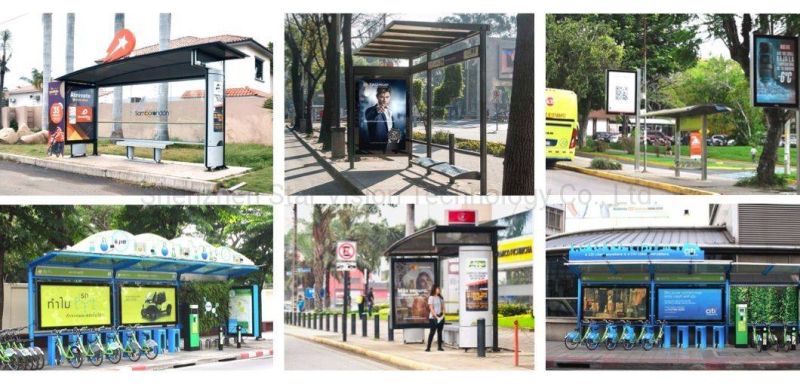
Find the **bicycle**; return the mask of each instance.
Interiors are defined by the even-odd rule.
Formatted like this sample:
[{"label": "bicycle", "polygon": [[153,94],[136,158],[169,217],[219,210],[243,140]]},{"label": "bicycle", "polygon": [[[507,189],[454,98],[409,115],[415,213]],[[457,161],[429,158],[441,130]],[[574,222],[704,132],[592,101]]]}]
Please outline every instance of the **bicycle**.
[{"label": "bicycle", "polygon": [[4,369],[17,370],[25,363],[24,358],[19,351],[8,343],[7,340],[10,329],[5,331],[0,331],[0,368]]},{"label": "bicycle", "polygon": [[[145,337],[145,341],[143,346],[141,346],[142,350],[147,358],[150,360],[154,360],[158,355],[158,343],[154,340],[153,340],[151,335],[148,331],[148,333],[144,333]],[[141,327],[135,324],[134,329],[138,329]]]},{"label": "bicycle", "polygon": [[766,351],[773,345],[777,344],[777,339],[775,335],[771,332],[770,327],[765,321],[761,323],[753,323],[754,330],[753,331],[753,342],[758,352]]},{"label": "bicycle", "polygon": [[637,340],[635,327],[630,321],[622,320],[623,328],[622,334],[619,341],[621,341],[624,349],[630,351],[635,346],[636,338]]},{"label": "bicycle", "polygon": [[796,349],[797,341],[797,324],[793,322],[783,323],[783,338],[782,342],[784,351],[788,352],[793,349]]},{"label": "bicycle", "polygon": [[121,345],[116,340],[112,340],[104,344],[102,341],[102,330],[113,330],[113,328],[99,328],[94,333],[96,337],[94,341],[90,343],[89,348],[92,352],[98,354],[102,357],[104,357],[113,364],[118,364],[121,360],[123,354]]},{"label": "bicycle", "polygon": [[666,325],[666,321],[658,320],[656,323],[658,327],[658,331],[654,339],[654,345],[658,347],[663,348],[664,332],[664,328]]},{"label": "bicycle", "polygon": [[[122,350],[122,354],[127,356],[129,360],[135,362],[139,360],[141,356],[142,351],[141,347],[136,339],[134,332],[128,328],[123,326],[119,326],[115,329],[117,330],[114,334],[114,341],[119,345],[123,346]],[[123,344],[120,339],[119,332],[125,332],[125,334],[131,334],[127,342]]]},{"label": "bicycle", "polygon": [[83,341],[83,337],[80,331],[88,329],[84,327],[79,329],[77,327],[73,329],[73,333],[75,334],[76,338],[75,342],[73,342],[73,345],[77,346],[81,353],[91,364],[95,366],[99,366],[102,364],[104,356],[100,353],[87,348]]},{"label": "bicycle", "polygon": [[641,327],[639,334],[634,342],[633,346],[641,345],[644,350],[648,351],[652,349],[654,345],[654,326],[649,323],[644,321],[640,321]]},{"label": "bicycle", "polygon": [[65,359],[73,368],[79,369],[82,366],[84,359],[79,348],[73,344],[69,344],[68,348],[64,348],[62,333],[66,330],[55,330],[56,340],[56,355],[55,359],[57,365],[61,365]]},{"label": "bicycle", "polygon": [[28,341],[28,339],[22,337],[22,332],[27,328],[16,328],[12,330],[13,335],[10,341],[12,346],[26,355],[30,363],[28,369],[37,370],[42,369],[45,364],[45,353],[38,347],[25,345]]},{"label": "bicycle", "polygon": [[587,325],[582,337],[581,334],[581,330],[582,324],[572,331],[568,332],[564,339],[564,342],[567,349],[573,350],[582,344],[586,345],[587,349],[594,350],[599,346],[600,339],[599,326],[597,323],[590,321]]},{"label": "bicycle", "polygon": [[26,345],[28,338],[22,336],[26,328],[16,328],[0,331],[0,348],[4,357],[0,359],[0,363],[7,367],[12,369],[35,370],[43,368],[45,363],[44,352],[38,347]]},{"label": "bicycle", "polygon": [[603,335],[600,340],[605,346],[607,350],[613,350],[617,347],[620,337],[618,330],[618,325],[611,321],[607,320],[605,328]]}]

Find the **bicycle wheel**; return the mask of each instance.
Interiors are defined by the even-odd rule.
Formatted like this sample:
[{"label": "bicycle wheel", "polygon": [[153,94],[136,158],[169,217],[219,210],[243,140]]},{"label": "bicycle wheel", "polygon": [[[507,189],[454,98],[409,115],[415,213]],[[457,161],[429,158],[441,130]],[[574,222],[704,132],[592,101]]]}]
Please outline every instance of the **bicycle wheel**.
[{"label": "bicycle wheel", "polygon": [[128,358],[131,361],[135,362],[139,360],[141,356],[141,350],[132,348],[131,346],[131,350],[127,352]]},{"label": "bicycle wheel", "polygon": [[567,334],[564,339],[565,346],[568,350],[572,350],[576,349],[579,344],[579,339],[577,338],[572,334]]},{"label": "bicycle wheel", "polygon": [[43,368],[45,364],[45,355],[43,351],[38,347],[34,347],[34,350],[36,354],[37,360],[37,365],[36,369],[39,370],[43,369]]},{"label": "bicycle wheel", "polygon": [[623,347],[624,349],[629,351],[632,350],[635,345],[635,343],[630,340],[627,339],[623,341]]},{"label": "bicycle wheel", "polygon": [[605,340],[605,346],[607,350],[613,350],[617,347],[617,343],[618,344],[616,340],[609,338]]},{"label": "bicycle wheel", "polygon": [[785,342],[784,345],[784,351],[786,352],[790,352],[791,348],[791,343],[789,342]]},{"label": "bicycle wheel", "polygon": [[595,350],[597,349],[599,345],[598,341],[594,340],[591,340],[587,339],[586,344],[587,349],[591,350]]},{"label": "bicycle wheel", "polygon": [[84,358],[80,350],[76,346],[72,346],[71,349],[72,357],[68,359],[69,364],[74,368],[78,369],[82,366]]},{"label": "bicycle wheel", "polygon": [[8,361],[8,368],[11,370],[17,370],[21,367],[20,366],[19,356],[15,354],[11,356],[10,357]]},{"label": "bicycle wheel", "polygon": [[108,361],[109,361],[114,364],[118,364],[121,360],[122,356],[122,350],[118,348],[115,348],[111,354],[109,354]]},{"label": "bicycle wheel", "polygon": [[95,366],[99,366],[103,363],[104,355],[100,352],[92,352],[92,354],[88,356],[87,356],[90,363]]},{"label": "bicycle wheel", "polygon": [[154,360],[158,355],[158,350],[154,348],[150,347],[149,347],[144,350],[146,358],[150,360]]},{"label": "bicycle wheel", "polygon": [[644,340],[642,344],[642,348],[646,351],[650,351],[653,347],[654,345],[652,340],[648,339],[649,340]]}]

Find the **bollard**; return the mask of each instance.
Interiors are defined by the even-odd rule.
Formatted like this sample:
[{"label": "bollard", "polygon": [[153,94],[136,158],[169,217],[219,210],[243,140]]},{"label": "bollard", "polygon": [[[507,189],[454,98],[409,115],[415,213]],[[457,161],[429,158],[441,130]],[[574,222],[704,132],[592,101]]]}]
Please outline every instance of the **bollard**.
[{"label": "bollard", "polygon": [[477,322],[477,353],[478,357],[486,357],[485,344],[486,339],[485,330],[485,319],[479,319]]},{"label": "bollard", "polygon": [[412,137],[407,137],[406,142],[406,150],[409,154],[408,159],[408,168],[412,168],[413,148],[413,142]]},{"label": "bollard", "polygon": [[453,133],[449,133],[448,135],[449,151],[449,164],[451,165],[455,165],[455,136]]},{"label": "bollard", "polygon": [[222,351],[223,350],[224,340],[224,326],[219,326],[219,330],[218,339],[219,343],[218,346],[218,350]]},{"label": "bollard", "polygon": [[301,313],[300,318],[300,325],[301,327],[305,327],[305,319],[306,315],[305,313]]},{"label": "bollard", "polygon": [[374,318],[374,338],[376,339],[380,339],[380,319],[379,315],[376,314],[373,318]]},{"label": "bollard", "polygon": [[241,325],[237,325],[236,330],[237,330],[236,341],[236,349],[241,348],[242,334],[242,329]]},{"label": "bollard", "polygon": [[330,313],[326,313],[325,316],[325,331],[330,331]]},{"label": "bollard", "polygon": [[335,313],[333,319],[333,331],[334,333],[338,333],[338,313]]},{"label": "bollard", "polygon": [[387,327],[388,331],[388,341],[394,341],[394,331],[392,327],[392,318],[389,314]]},{"label": "bollard", "polygon": [[362,337],[366,337],[368,336],[367,331],[367,316],[363,314],[361,315],[362,329]]},{"label": "bollard", "polygon": [[357,314],[353,313],[351,315],[350,321],[351,319],[351,334],[354,335],[356,334],[356,315]]},{"label": "bollard", "polygon": [[315,312],[314,311],[312,319],[313,323],[312,328],[316,330],[317,328],[317,313]]},{"label": "bollard", "polygon": [[319,321],[318,328],[320,330],[324,330],[324,318],[325,314],[324,313],[320,313],[319,317]]},{"label": "bollard", "polygon": [[515,366],[519,366],[519,324],[518,320],[514,320],[514,364]]}]

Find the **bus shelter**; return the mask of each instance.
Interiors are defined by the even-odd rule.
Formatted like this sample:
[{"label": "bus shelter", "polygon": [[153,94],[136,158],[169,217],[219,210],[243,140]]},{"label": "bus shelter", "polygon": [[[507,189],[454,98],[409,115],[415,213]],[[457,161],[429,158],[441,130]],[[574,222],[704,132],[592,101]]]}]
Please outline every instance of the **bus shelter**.
[{"label": "bus shelter", "polygon": [[[147,338],[154,340],[160,349],[175,353],[179,348],[179,336],[184,337],[185,350],[193,350],[188,344],[191,313],[188,305],[203,305],[203,302],[182,302],[178,295],[182,283],[186,281],[228,280],[257,271],[258,267],[243,255],[227,247],[215,247],[200,239],[192,237],[181,237],[171,240],[152,234],[133,235],[124,231],[114,230],[97,233],[64,250],[51,251],[28,264],[28,330],[31,343],[40,338],[47,338],[47,361],[50,366],[55,364],[56,338],[67,336],[71,341],[84,336],[89,343],[98,335],[112,341],[118,326],[133,327],[141,344]],[[256,290],[250,296],[249,307],[242,311],[253,318],[236,318],[238,312],[232,308],[228,322],[235,320],[243,335],[260,337],[260,307],[258,286],[242,286],[231,289],[231,300],[245,294],[239,290]],[[199,332],[193,327],[196,334],[196,344],[199,349]],[[228,334],[236,334],[237,328],[232,331],[229,324]],[[123,344],[129,335],[122,331]]]},{"label": "bus shelter", "polygon": [[[703,348],[713,346],[723,348],[727,345],[747,346],[754,324],[748,314],[748,305],[733,302],[732,289],[738,287],[786,287],[797,297],[800,280],[800,261],[784,261],[800,254],[800,246],[759,246],[735,244],[723,225],[710,227],[638,228],[606,229],[556,235],[548,238],[547,256],[561,259],[577,281],[576,327],[581,328],[592,322],[596,323],[628,321],[637,325],[664,323],[664,348],[693,345]],[[778,328],[784,324],[774,323],[771,327]],[[785,256],[782,262],[773,259]]]},{"label": "bus shelter", "polygon": [[[480,195],[487,194],[487,137],[486,42],[489,26],[485,24],[473,24],[407,21],[393,21],[368,42],[353,52],[354,56],[383,59],[383,65],[351,66],[344,70],[355,85],[348,89],[348,145],[350,166],[354,167],[356,159],[356,150],[405,151],[409,156],[409,167],[416,165],[449,178],[451,182],[462,179],[480,180]],[[433,95],[432,72],[437,69],[471,60],[479,59],[479,95],[480,145],[479,152],[480,164],[478,172],[455,165],[454,142],[450,142],[450,157],[448,162],[432,160],[432,117]],[[426,155],[418,157],[413,154],[414,97],[412,92],[414,75],[425,72],[426,87],[424,115]],[[453,51],[454,45],[468,41],[474,37],[479,37],[479,44]],[[381,108],[380,95],[388,92],[393,98],[387,107],[388,111]],[[408,66],[396,66],[393,61],[408,60]]]},{"label": "bus shelter", "polygon": [[[130,86],[191,80],[204,80],[203,95],[205,103],[201,122],[169,122],[169,108],[144,112],[157,117],[157,121],[136,121],[137,125],[165,126],[194,125],[203,126],[204,164],[208,170],[225,169],[225,61],[248,57],[243,52],[222,42],[211,42],[134,56],[81,69],[57,78],[57,82],[50,85],[48,96],[52,108],[62,106],[68,115],[54,115],[51,107],[50,123],[51,132],[57,127],[66,130],[65,143],[71,146],[73,156],[86,156],[86,144],[93,144],[93,155],[98,155],[98,103],[101,97],[97,95],[100,88]],[[154,160],[160,162],[161,151],[169,145],[183,142],[179,140],[150,139],[111,139],[118,145],[128,147],[128,158],[133,160],[133,147],[153,148]],[[123,127],[135,124],[130,121],[121,121],[115,118],[111,124]],[[133,100],[140,100],[140,97],[129,97]]]},{"label": "bus shelter", "polygon": [[[479,332],[485,331],[485,345],[495,350],[499,349],[498,336],[498,265],[497,232],[506,228],[501,226],[439,225],[420,230],[395,242],[384,253],[390,263],[390,326],[394,329],[404,329],[404,339],[408,342],[424,342],[424,329],[429,327],[427,299],[434,284],[440,286],[444,297],[447,314],[453,314],[454,295],[458,295],[458,322],[445,324],[443,335],[446,343],[465,349],[478,347]],[[484,330],[479,329],[479,321],[485,324]]]},{"label": "bus shelter", "polygon": [[680,177],[681,134],[682,126],[684,131],[700,130],[699,137],[690,137],[690,154],[693,144],[700,142],[701,180],[707,180],[707,144],[708,128],[707,117],[711,115],[730,112],[732,111],[729,107],[718,104],[701,104],[679,108],[662,110],[650,112],[643,114],[644,117],[666,117],[675,119],[676,123],[673,136],[675,165],[675,177]]}]

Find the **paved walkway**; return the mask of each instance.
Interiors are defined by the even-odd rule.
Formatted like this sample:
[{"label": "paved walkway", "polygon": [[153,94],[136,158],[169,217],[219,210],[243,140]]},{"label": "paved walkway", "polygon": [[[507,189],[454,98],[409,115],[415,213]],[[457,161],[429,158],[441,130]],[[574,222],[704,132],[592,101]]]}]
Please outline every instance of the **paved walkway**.
[{"label": "paved walkway", "polygon": [[[387,334],[388,324],[385,320],[380,322],[380,339],[374,339],[374,320],[367,320],[367,337],[362,336],[361,320],[357,320],[356,335],[348,334],[347,344],[390,355],[434,366],[442,369],[465,370],[503,370],[524,368],[533,369],[534,332],[520,331],[520,367],[514,367],[513,360],[513,329],[500,328],[499,343],[502,350],[498,352],[491,352],[487,350],[487,358],[478,358],[476,350],[472,349],[466,352],[462,349],[446,347],[444,352],[424,352],[425,344],[403,344],[403,330],[395,330],[393,342],[389,342]],[[286,324],[286,334],[306,337],[316,337],[340,344],[342,337],[341,333],[333,333],[333,319],[331,319],[331,331],[309,329]],[[338,328],[341,332],[341,321]],[[348,333],[351,326],[348,322]],[[326,329],[323,321],[322,329]]]},{"label": "paved walkway", "polygon": [[357,195],[354,193],[350,193],[348,188],[343,186],[332,177],[304,145],[298,139],[294,132],[285,129],[284,133],[285,153],[285,176],[286,194],[291,195]]},{"label": "paved walkway", "polygon": [[800,351],[783,352],[767,351],[759,353],[753,348],[736,348],[731,346],[721,350],[689,348],[685,350],[676,348],[665,349],[657,348],[647,352],[639,348],[627,352],[620,346],[611,352],[600,346],[596,351],[589,351],[583,346],[571,351],[566,349],[562,341],[548,341],[546,345],[546,369],[642,369],[648,370],[665,369],[696,370],[744,369],[756,370],[773,369],[800,369]]},{"label": "paved walkway", "polygon": [[[323,152],[316,134],[312,137],[302,136],[304,141],[319,155],[355,188],[365,194],[379,196],[412,195],[416,196],[475,195],[480,194],[480,180],[459,180],[451,185],[447,177],[435,173],[427,174],[425,169],[416,166],[408,168],[408,155],[393,154],[383,155],[360,155],[360,161],[356,161],[354,169],[350,169],[347,159],[331,159],[331,152]],[[488,195],[498,195],[502,192],[503,159],[489,155],[487,159]],[[455,159],[456,165],[466,169],[478,170],[480,161],[478,156],[457,152]],[[432,158],[441,161],[448,161],[448,149],[433,147]],[[414,143],[414,154],[425,155],[426,151],[425,145]]]},{"label": "paved walkway", "polygon": [[290,336],[285,337],[285,366],[286,370],[396,370],[396,367],[378,362],[352,353],[341,351],[341,350]]}]

